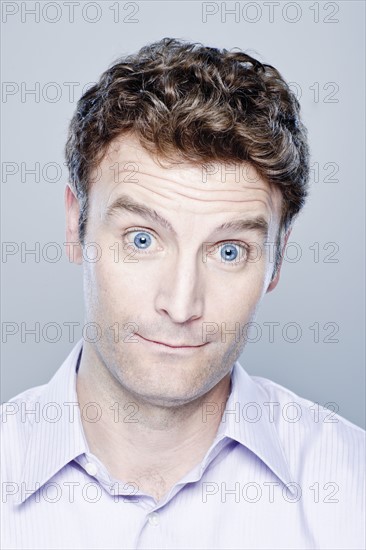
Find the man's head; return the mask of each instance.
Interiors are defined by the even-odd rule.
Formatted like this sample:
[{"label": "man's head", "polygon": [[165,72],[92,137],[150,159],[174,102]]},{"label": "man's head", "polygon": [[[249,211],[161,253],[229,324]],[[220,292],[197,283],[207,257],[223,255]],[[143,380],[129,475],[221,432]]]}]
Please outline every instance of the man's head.
[{"label": "man's head", "polygon": [[[68,241],[80,240],[81,245],[74,259],[84,265],[86,321],[98,323],[103,334],[94,345],[101,362],[124,387],[148,400],[170,405],[186,402],[204,394],[223,378],[243,349],[248,327],[264,294],[275,287],[279,278],[282,253],[293,222],[305,202],[309,169],[309,156],[305,129],[299,117],[299,104],[277,71],[245,54],[183,43],[173,39],[164,39],[116,62],[80,100],[71,123],[66,152],[72,191],[67,187]],[[82,260],[90,242],[97,243],[98,262]],[[177,350],[147,342],[143,338],[176,346],[202,346]]]}]

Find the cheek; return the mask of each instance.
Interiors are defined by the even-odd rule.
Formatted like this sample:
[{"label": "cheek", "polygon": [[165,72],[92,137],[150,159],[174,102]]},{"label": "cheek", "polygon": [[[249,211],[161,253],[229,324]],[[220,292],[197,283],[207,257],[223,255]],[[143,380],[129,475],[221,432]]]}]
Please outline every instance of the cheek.
[{"label": "cheek", "polygon": [[241,289],[241,292],[233,289],[229,293],[225,293],[221,296],[216,295],[214,299],[214,303],[209,304],[208,310],[212,312],[207,317],[216,321],[219,326],[226,325],[227,329],[234,329],[235,323],[245,324],[251,317],[256,307],[258,300],[257,295],[251,295]]},{"label": "cheek", "polygon": [[210,274],[206,283],[208,309],[225,319],[242,319],[249,315],[263,296],[263,289],[265,285],[266,275],[266,264],[262,257],[257,261],[247,264],[244,269],[236,272],[225,272],[224,276],[216,277]]},{"label": "cheek", "polygon": [[220,349],[229,348],[229,349],[236,348],[241,344],[247,333],[249,323],[253,320],[260,297],[260,291],[258,287],[254,289],[248,281],[240,284],[232,284],[224,290],[215,293],[207,301],[208,306],[202,328],[203,338],[215,341],[219,345]]},{"label": "cheek", "polygon": [[87,286],[89,287],[89,293],[88,298],[93,305],[94,311],[98,310],[103,316],[107,316],[120,319],[122,317],[127,318],[134,317],[135,312],[144,310],[153,298],[153,289],[155,288],[153,283],[154,275],[146,268],[142,269],[138,264],[126,263],[122,260],[118,262],[113,260],[113,255],[104,255],[98,263],[90,264],[86,267]]}]

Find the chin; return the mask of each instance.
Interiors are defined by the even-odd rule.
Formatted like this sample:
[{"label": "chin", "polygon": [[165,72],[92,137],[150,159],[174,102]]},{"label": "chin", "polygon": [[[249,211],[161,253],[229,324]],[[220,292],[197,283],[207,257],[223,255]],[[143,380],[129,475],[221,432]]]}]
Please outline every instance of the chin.
[{"label": "chin", "polygon": [[145,378],[141,384],[136,385],[136,379],[131,380],[131,384],[126,385],[126,389],[140,400],[156,405],[171,407],[182,405],[194,400],[205,392],[203,389],[195,384],[193,379],[190,384],[185,380],[177,380],[175,372],[175,378],[170,380],[158,374],[156,378]]},{"label": "chin", "polygon": [[136,400],[140,399],[149,402],[159,404],[167,404],[167,406],[177,406],[191,401],[205,394],[214,383],[213,379],[214,369],[210,368],[211,362],[204,361],[186,357],[175,357],[151,358],[147,354],[132,356],[125,353],[118,353],[118,356],[111,357],[110,365],[114,365],[114,377]]}]

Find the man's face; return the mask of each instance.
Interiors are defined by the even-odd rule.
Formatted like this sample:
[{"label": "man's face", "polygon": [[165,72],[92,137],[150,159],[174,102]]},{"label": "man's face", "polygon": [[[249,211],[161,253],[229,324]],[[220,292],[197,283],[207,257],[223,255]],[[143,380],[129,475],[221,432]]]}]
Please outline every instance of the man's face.
[{"label": "man's face", "polygon": [[[228,374],[244,347],[248,329],[263,295],[277,284],[278,278],[270,284],[275,259],[273,247],[280,220],[281,194],[258,176],[253,169],[244,163],[233,172],[232,165],[217,164],[204,167],[186,163],[163,168],[141,147],[137,139],[130,135],[115,140],[99,168],[89,194],[89,209],[83,261],[77,254],[76,260],[83,263],[87,323],[97,323],[100,330],[95,343],[89,343],[102,369],[107,369],[114,379],[131,393],[148,402],[168,406],[181,405],[205,394]],[[68,220],[68,241],[77,240],[78,205],[72,193],[67,190]],[[260,217],[268,224],[267,237],[255,226],[216,229],[234,220],[251,220]],[[154,217],[131,207],[133,202],[158,214]],[[99,261],[91,261],[98,251]]]}]

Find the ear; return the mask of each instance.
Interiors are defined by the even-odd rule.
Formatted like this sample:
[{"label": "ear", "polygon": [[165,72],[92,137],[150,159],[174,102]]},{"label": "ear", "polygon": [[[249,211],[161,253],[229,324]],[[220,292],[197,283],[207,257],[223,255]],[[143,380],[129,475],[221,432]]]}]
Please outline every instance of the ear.
[{"label": "ear", "polygon": [[83,259],[81,246],[79,240],[78,232],[79,210],[79,205],[76,197],[68,183],[65,189],[65,204],[66,226],[66,249],[67,255],[70,261],[78,264],[82,264]]},{"label": "ear", "polygon": [[277,285],[279,281],[283,258],[283,254],[290,234],[292,230],[292,228],[290,228],[287,232],[285,236],[284,242],[282,250],[281,259],[280,263],[278,267],[277,273],[275,277],[271,282],[268,287],[266,293],[267,293],[273,290]]}]

